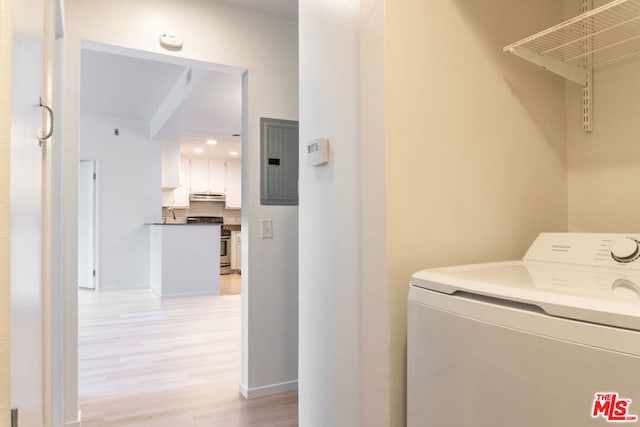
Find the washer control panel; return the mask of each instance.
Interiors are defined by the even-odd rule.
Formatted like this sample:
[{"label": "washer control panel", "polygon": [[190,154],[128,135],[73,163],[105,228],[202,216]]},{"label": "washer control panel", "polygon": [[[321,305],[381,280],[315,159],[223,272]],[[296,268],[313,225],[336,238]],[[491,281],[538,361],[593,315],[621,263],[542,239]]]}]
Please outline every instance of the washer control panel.
[{"label": "washer control panel", "polygon": [[640,234],[612,233],[542,233],[532,244],[523,259],[526,260],[610,267],[622,267],[640,270]]},{"label": "washer control panel", "polygon": [[635,238],[626,237],[621,239],[614,241],[611,247],[611,255],[613,259],[619,262],[626,263],[634,261],[639,257],[640,253],[638,241]]}]

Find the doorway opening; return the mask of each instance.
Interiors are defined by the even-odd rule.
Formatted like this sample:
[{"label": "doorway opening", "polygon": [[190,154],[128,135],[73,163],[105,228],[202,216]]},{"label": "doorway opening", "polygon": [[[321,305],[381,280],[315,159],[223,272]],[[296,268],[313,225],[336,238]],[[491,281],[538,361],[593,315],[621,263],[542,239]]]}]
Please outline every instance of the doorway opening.
[{"label": "doorway opening", "polygon": [[[245,134],[243,83],[247,70],[94,44],[84,44],[81,54],[79,169],[78,274],[84,278],[95,271],[98,285],[78,291],[79,380],[79,406],[83,413],[83,425],[110,421],[117,423],[137,416],[143,419],[168,411],[177,393],[188,395],[237,397],[241,371],[241,337],[240,252],[229,238],[226,263],[234,273],[220,277],[222,229],[213,238],[202,238],[209,226],[187,225],[189,218],[221,218],[222,226],[239,241],[242,233],[241,214],[242,139]],[[195,274],[196,268],[183,268],[197,256],[203,256],[198,272],[212,273],[218,283],[210,288],[190,288],[190,284],[208,282]],[[176,407],[175,414],[164,417],[162,421],[182,426],[183,409]],[[216,248],[210,253],[194,250],[195,239],[201,239],[204,248]],[[197,200],[194,194],[224,195],[217,200]],[[171,240],[165,247],[177,250],[165,258],[158,246]],[[96,164],[90,159],[99,159],[98,181],[91,184]],[[182,232],[198,230],[180,244]],[[215,401],[203,400],[201,410],[215,405]],[[173,273],[180,287],[167,285]],[[177,258],[191,250],[195,253],[182,259]],[[159,229],[160,241],[153,236]],[[142,414],[136,412],[147,404]],[[119,406],[126,401],[132,406]]]}]

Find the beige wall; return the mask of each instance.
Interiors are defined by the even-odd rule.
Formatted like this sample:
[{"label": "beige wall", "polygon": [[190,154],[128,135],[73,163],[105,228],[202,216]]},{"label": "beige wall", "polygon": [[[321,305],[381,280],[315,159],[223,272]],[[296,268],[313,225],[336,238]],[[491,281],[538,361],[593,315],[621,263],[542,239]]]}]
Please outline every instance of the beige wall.
[{"label": "beige wall", "polygon": [[640,60],[635,60],[612,64],[605,68],[597,69],[594,73],[594,110],[593,131],[589,134],[582,132],[581,119],[581,89],[578,85],[567,84],[567,123],[569,210],[569,230],[584,232],[640,232],[640,188],[637,184],[640,177],[640,83]]},{"label": "beige wall", "polygon": [[[9,267],[10,260],[9,216],[9,161],[11,102],[11,27],[10,0],[0,0],[0,414],[8,414],[10,406],[10,346],[9,341],[10,321],[9,317],[10,307],[9,288],[10,284]],[[4,415],[0,419],[0,427],[9,426],[8,417]]]},{"label": "beige wall", "polygon": [[542,231],[567,231],[567,197],[564,80],[502,52],[502,46],[561,21],[562,5],[555,1],[491,0],[480,2],[457,0],[416,1],[388,2],[386,6],[386,153],[388,285],[390,289],[392,419],[399,420],[404,414],[406,323],[406,298],[411,274],[420,269],[435,266],[520,258],[535,236]]}]

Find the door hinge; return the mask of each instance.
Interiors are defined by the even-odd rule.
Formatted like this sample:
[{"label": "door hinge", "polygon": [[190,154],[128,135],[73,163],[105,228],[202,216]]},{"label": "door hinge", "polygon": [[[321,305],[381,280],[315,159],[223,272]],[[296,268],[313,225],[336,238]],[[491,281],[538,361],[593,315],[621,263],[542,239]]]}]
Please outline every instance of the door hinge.
[{"label": "door hinge", "polygon": [[18,408],[12,408],[11,411],[11,427],[18,427]]},{"label": "door hinge", "polygon": [[96,270],[92,270],[94,271],[92,273],[94,278],[96,275]]},{"label": "door hinge", "polygon": [[93,173],[93,179],[96,180],[96,173]]}]

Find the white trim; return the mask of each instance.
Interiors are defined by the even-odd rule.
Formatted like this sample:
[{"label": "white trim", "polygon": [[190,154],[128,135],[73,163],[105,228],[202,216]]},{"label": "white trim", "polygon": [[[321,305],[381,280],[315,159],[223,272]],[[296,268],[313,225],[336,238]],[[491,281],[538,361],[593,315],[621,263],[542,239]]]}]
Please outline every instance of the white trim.
[{"label": "white trim", "polygon": [[240,393],[247,399],[252,399],[266,396],[276,394],[297,390],[298,388],[298,380],[295,380],[287,382],[273,384],[257,387],[249,388],[244,384],[240,384]]},{"label": "white trim", "polygon": [[10,391],[10,276],[9,268],[10,262],[10,224],[9,220],[10,212],[9,200],[10,196],[10,165],[11,118],[12,44],[12,2],[8,0],[0,0],[0,385],[0,410],[4,421],[6,416],[9,412],[11,400]]},{"label": "white trim", "polygon": [[81,427],[81,410],[78,410],[77,420],[67,422],[63,425],[66,427]]}]

